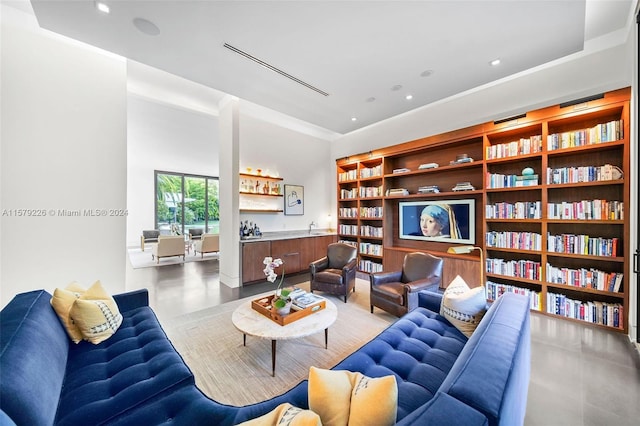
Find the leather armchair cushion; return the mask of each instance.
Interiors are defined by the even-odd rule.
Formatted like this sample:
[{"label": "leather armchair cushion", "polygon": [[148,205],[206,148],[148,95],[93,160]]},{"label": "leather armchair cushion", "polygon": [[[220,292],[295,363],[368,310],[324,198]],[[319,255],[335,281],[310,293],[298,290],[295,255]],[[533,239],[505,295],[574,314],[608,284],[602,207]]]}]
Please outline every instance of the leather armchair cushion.
[{"label": "leather armchair cushion", "polygon": [[404,306],[404,284],[397,282],[388,283],[377,285],[372,289],[375,293],[377,297],[387,300],[396,304]]},{"label": "leather armchair cushion", "polygon": [[340,269],[327,269],[316,273],[315,278],[317,280],[325,283],[339,285],[343,285],[342,270]]}]

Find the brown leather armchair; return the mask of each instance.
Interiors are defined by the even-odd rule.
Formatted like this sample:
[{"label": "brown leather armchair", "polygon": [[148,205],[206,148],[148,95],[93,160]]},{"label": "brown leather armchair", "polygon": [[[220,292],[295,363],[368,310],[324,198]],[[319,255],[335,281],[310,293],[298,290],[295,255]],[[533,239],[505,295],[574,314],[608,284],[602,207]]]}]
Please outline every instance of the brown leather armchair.
[{"label": "brown leather armchair", "polygon": [[370,273],[370,308],[372,313],[375,306],[386,311],[391,314],[399,317],[414,309],[418,306],[418,292],[428,288],[437,289],[441,284],[442,278],[443,260],[435,256],[420,252],[406,253],[401,271]]},{"label": "brown leather armchair", "polygon": [[352,291],[355,291],[355,284],[357,261],[357,249],[349,244],[341,243],[333,243],[328,245],[327,250],[327,256],[310,263],[310,288],[312,293],[316,290],[338,295],[343,296],[345,304],[348,297]]}]

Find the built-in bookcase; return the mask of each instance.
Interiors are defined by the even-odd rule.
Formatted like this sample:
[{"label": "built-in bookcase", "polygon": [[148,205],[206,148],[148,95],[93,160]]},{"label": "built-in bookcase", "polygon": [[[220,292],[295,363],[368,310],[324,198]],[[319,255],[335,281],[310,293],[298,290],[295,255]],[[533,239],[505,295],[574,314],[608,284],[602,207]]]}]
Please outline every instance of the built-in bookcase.
[{"label": "built-in bookcase", "polygon": [[[620,89],[587,101],[554,106],[529,112],[512,119],[482,124],[338,160],[338,229],[341,239],[358,247],[360,271],[397,270],[406,251],[426,251],[445,257],[445,281],[459,273],[472,278],[479,275],[468,266],[480,260],[472,255],[455,256],[445,253],[452,243],[399,239],[399,201],[469,198],[476,200],[475,245],[483,249],[487,298],[491,301],[506,291],[519,293],[529,297],[532,310],[577,321],[584,321],[609,329],[627,332],[629,297],[629,196],[630,192],[629,133],[629,89]],[[451,190],[460,182],[469,182],[474,189],[459,192]],[[439,192],[424,193],[424,186],[438,186]],[[456,162],[462,155],[474,161]],[[424,167],[431,163],[438,167]]]}]

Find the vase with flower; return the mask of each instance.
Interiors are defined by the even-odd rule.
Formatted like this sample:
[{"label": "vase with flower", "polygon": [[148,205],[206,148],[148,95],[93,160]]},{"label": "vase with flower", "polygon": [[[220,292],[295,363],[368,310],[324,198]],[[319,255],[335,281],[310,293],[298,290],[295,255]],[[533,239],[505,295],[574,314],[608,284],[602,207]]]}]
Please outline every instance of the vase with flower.
[{"label": "vase with flower", "polygon": [[264,272],[269,282],[275,282],[277,278],[277,274],[275,270],[278,266],[283,266],[281,278],[276,288],[272,303],[272,309],[279,315],[286,315],[290,313],[292,302],[289,297],[290,291],[289,289],[281,288],[284,281],[284,262],[279,258],[274,259],[271,257],[265,257],[263,261],[265,267]]}]

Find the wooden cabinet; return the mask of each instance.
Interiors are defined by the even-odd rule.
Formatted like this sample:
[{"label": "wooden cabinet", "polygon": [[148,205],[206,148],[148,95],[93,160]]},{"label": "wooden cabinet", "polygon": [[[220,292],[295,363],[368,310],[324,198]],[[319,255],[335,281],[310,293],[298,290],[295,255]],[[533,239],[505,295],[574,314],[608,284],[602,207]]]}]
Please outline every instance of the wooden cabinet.
[{"label": "wooden cabinet", "polygon": [[240,173],[240,192],[239,208],[241,212],[259,212],[274,213],[283,212],[283,193],[282,178],[255,174]]},{"label": "wooden cabinet", "polygon": [[[475,228],[472,239],[485,253],[484,271],[489,300],[508,290],[529,295],[532,309],[548,314],[588,322],[627,333],[629,315],[630,227],[628,211],[630,207],[630,92],[628,88],[607,93],[588,101],[543,108],[509,119],[481,124],[337,160],[337,181],[338,230],[340,239],[359,247],[360,271],[393,270],[401,267],[404,254],[411,251],[431,252],[445,258],[444,285],[459,273],[472,285],[480,278],[479,255],[446,255],[448,247],[459,245],[446,239],[425,241],[399,238],[399,203],[403,201],[443,201],[449,199],[473,199],[475,206]],[[459,192],[452,189],[460,182],[468,182],[474,189]],[[381,236],[365,234],[368,229],[381,229]],[[383,175],[368,172],[381,169]],[[473,160],[456,161],[465,156]],[[381,188],[381,195],[372,188]]]},{"label": "wooden cabinet", "polygon": [[[269,256],[282,259],[284,263],[284,271],[286,275],[309,271],[309,263],[326,254],[326,247],[329,243],[337,241],[337,235],[322,235],[266,241],[249,241],[241,242],[242,269],[241,278],[243,284],[262,282],[265,278],[263,261],[265,257]],[[282,267],[275,269],[278,275],[282,275]]]},{"label": "wooden cabinet", "polygon": [[[300,252],[301,250],[300,239],[297,238],[293,239],[271,241],[271,255],[274,259],[279,257],[284,263],[284,269],[286,274],[292,274],[300,271]],[[282,272],[282,266],[275,271],[280,275]]]},{"label": "wooden cabinet", "polygon": [[268,241],[253,241],[251,242],[242,242],[241,245],[242,248],[241,253],[242,257],[241,262],[242,267],[241,276],[242,283],[257,281],[258,280],[264,280],[265,276],[263,271],[265,266],[263,263],[265,257],[270,256],[271,250],[271,243]]}]

